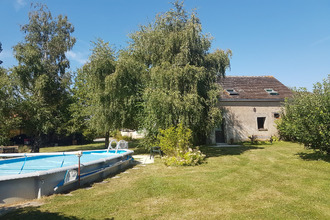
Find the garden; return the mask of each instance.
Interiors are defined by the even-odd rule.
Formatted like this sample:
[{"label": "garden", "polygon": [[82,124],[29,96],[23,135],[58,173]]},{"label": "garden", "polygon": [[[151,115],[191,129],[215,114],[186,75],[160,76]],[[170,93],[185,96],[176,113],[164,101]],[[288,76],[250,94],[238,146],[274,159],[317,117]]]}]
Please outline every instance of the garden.
[{"label": "garden", "polygon": [[[144,166],[137,165],[113,177],[68,193],[49,196],[36,201],[42,205],[35,207],[15,208],[10,212],[0,217],[4,219],[330,219],[330,187],[329,180],[330,158],[326,155],[304,148],[299,144],[287,142],[276,142],[272,144],[266,143],[254,145],[247,143],[240,147],[222,148],[211,146],[201,146],[200,150],[206,155],[206,162],[198,166],[166,166],[158,155],[155,159],[155,163]],[[42,152],[49,151],[88,149],[97,149],[103,146],[101,143],[88,145],[52,148],[42,148]],[[136,142],[129,144],[135,152],[144,153],[139,149],[135,148]],[[2,207],[2,209],[10,209],[10,207]]]}]

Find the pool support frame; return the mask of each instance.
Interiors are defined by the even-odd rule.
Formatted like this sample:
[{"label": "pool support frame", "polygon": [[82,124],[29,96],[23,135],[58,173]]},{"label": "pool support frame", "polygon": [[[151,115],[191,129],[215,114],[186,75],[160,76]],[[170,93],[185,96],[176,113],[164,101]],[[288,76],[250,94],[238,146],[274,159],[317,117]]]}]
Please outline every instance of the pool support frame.
[{"label": "pool support frame", "polygon": [[[133,151],[125,149],[126,153],[116,154],[113,157],[103,158],[82,164],[80,164],[80,157],[83,155],[76,152],[65,153],[68,154],[77,154],[79,163],[75,165],[57,168],[44,171],[40,171],[29,173],[13,175],[0,176],[0,204],[9,204],[42,197],[43,196],[47,196],[56,193],[61,193],[66,192],[102,179],[126,169],[132,165],[133,157],[132,159]],[[77,172],[78,175],[76,179],[70,181],[64,182],[66,176],[68,171],[72,171]]]}]

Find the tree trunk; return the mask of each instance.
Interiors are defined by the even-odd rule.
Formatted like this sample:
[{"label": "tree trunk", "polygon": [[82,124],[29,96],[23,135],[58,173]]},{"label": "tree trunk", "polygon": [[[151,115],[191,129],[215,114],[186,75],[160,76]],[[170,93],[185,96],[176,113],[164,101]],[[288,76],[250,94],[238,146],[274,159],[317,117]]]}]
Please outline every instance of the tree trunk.
[{"label": "tree trunk", "polygon": [[107,150],[109,143],[109,132],[108,130],[105,134],[105,147]]},{"label": "tree trunk", "polygon": [[34,138],[31,151],[33,153],[38,153],[40,148],[42,144],[42,139],[41,135],[36,135]]}]

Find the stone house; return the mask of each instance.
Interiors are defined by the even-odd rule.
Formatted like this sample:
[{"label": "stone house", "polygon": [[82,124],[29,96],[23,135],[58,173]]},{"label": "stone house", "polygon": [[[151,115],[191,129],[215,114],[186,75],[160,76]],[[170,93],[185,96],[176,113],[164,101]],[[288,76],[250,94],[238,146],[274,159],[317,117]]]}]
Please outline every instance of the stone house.
[{"label": "stone house", "polygon": [[272,135],[277,135],[277,131],[275,121],[281,117],[281,108],[286,97],[292,96],[292,91],[272,76],[228,76],[221,79],[220,84],[223,90],[220,99],[219,106],[222,110],[223,114],[223,122],[221,126],[215,129],[215,130],[211,136],[211,143],[232,143],[249,140],[249,136],[253,136],[260,140],[269,140]]}]

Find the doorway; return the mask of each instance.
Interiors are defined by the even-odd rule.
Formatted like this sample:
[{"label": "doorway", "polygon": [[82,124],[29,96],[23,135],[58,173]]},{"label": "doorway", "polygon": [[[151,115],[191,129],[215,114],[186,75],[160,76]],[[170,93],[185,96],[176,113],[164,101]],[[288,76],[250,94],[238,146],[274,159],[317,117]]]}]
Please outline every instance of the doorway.
[{"label": "doorway", "polygon": [[216,143],[225,143],[225,139],[224,128],[224,123],[222,123],[220,127],[215,130],[215,135]]}]

